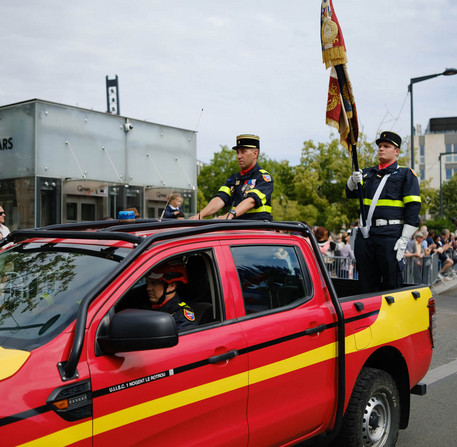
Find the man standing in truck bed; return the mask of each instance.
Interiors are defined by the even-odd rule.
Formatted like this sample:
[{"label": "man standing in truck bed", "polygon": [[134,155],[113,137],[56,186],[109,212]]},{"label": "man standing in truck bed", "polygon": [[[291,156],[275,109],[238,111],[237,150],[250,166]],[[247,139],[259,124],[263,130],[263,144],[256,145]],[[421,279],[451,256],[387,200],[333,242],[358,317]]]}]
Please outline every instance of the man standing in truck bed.
[{"label": "man standing in truck bed", "polygon": [[260,149],[260,142],[259,137],[255,135],[246,134],[237,136],[237,143],[233,148],[237,153],[237,158],[240,168],[240,172],[230,176],[226,182],[219,190],[215,196],[196,216],[193,216],[189,219],[199,219],[212,215],[216,213],[225,206],[230,206],[228,213],[218,217],[224,219],[272,220],[271,209],[271,197],[273,190],[273,180],[270,174],[259,166],[257,162]]},{"label": "man standing in truck bed", "polygon": [[384,131],[377,140],[379,165],[354,172],[348,180],[346,188],[346,197],[351,198],[358,198],[357,188],[361,187],[363,192],[363,201],[367,219],[364,237],[359,230],[355,241],[355,254],[360,280],[361,292],[392,289],[402,286],[402,276],[401,271],[405,249],[408,242],[414,234],[420,222],[419,216],[421,205],[419,185],[417,177],[412,169],[398,166],[397,160],[401,145],[401,137],[393,132]]}]

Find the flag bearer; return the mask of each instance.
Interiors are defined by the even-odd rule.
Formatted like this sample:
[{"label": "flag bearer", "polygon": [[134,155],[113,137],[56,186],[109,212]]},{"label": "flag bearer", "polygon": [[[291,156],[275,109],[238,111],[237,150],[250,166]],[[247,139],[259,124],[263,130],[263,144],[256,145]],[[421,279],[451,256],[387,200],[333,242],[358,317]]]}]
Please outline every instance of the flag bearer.
[{"label": "flag bearer", "polygon": [[[364,237],[359,230],[355,241],[355,254],[360,281],[361,292],[392,289],[402,285],[402,272],[404,254],[407,243],[413,236],[420,222],[419,218],[421,203],[419,184],[416,174],[412,169],[399,166],[397,162],[402,140],[400,136],[392,132],[384,131],[377,140],[379,165],[354,172],[348,180],[346,188],[346,197],[351,198],[358,198],[357,188],[362,188],[363,194],[363,202],[367,218]],[[378,191],[379,197],[375,198]]]}]

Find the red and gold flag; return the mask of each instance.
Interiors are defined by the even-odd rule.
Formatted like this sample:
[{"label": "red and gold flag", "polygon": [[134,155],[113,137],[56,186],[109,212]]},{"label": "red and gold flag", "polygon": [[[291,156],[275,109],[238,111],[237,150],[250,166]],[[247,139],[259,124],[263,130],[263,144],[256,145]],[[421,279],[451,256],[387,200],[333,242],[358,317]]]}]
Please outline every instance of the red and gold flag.
[{"label": "red and gold flag", "polygon": [[331,67],[329,87],[326,112],[326,124],[336,128],[340,135],[340,142],[346,149],[350,150],[352,145],[357,143],[358,135],[358,125],[356,109],[351,83],[350,83],[346,65],[347,60],[346,49],[341,29],[333,7],[332,0],[323,0],[321,6],[321,38],[323,62],[325,63],[326,68]]}]

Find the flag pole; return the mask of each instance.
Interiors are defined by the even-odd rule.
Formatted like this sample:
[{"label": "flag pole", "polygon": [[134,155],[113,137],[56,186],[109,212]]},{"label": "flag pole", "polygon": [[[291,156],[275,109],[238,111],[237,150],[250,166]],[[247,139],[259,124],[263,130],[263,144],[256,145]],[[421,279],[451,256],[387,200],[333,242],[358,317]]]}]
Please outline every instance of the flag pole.
[{"label": "flag pole", "polygon": [[[355,139],[352,122],[352,118],[348,118],[349,132],[350,139],[351,145],[351,149],[352,161],[355,171],[359,170],[358,158],[357,149],[357,142]],[[338,83],[341,96],[343,97],[344,87],[347,83],[347,81],[342,64],[337,64],[339,65],[334,65],[335,71],[336,69]],[[361,184],[358,184],[358,194],[360,210],[360,215],[362,219],[362,225],[366,227],[366,215],[364,206],[363,201],[363,194]],[[347,114],[346,103],[344,100],[342,102]]]}]

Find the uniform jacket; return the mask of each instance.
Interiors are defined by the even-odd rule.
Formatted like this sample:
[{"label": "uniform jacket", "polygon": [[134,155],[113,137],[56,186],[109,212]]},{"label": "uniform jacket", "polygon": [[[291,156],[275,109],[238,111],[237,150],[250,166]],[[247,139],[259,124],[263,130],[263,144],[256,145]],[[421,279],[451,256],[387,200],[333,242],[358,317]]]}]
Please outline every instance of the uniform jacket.
[{"label": "uniform jacket", "polygon": [[238,173],[231,175],[223,186],[219,190],[216,196],[221,198],[227,206],[234,208],[242,201],[251,196],[255,202],[255,207],[246,213],[236,218],[252,220],[256,219],[272,221],[271,208],[271,197],[273,189],[273,180],[270,174],[266,170],[262,169],[257,163],[249,172],[244,175]]},{"label": "uniform jacket", "polygon": [[[401,236],[403,223],[413,226],[418,227],[420,223],[419,213],[420,215],[421,202],[419,184],[416,174],[409,168],[398,166],[398,162],[394,162],[393,164],[381,170],[376,166],[364,169],[362,182],[363,200],[366,216],[368,216],[368,212],[372,199],[383,176],[387,174],[391,174],[385,185],[377,203],[373,216],[370,231],[370,236],[376,236],[399,237]],[[398,219],[402,221],[402,224],[392,225],[375,226],[376,219],[383,219],[387,220]],[[346,185],[346,196],[349,198],[358,198],[358,190],[350,191]]]},{"label": "uniform jacket", "polygon": [[196,326],[195,314],[191,308],[184,302],[180,300],[178,294],[177,294],[157,310],[171,314],[174,317],[178,330],[182,330],[192,328]]}]

